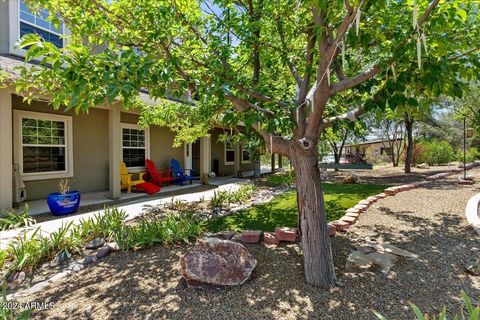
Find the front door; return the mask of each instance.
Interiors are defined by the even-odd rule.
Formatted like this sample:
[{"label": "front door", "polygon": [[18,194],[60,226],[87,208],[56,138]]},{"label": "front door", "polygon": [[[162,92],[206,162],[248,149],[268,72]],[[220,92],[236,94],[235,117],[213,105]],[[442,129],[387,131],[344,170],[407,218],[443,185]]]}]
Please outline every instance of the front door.
[{"label": "front door", "polygon": [[192,144],[192,163],[193,175],[196,176],[200,176],[200,142],[201,141],[197,140]]}]

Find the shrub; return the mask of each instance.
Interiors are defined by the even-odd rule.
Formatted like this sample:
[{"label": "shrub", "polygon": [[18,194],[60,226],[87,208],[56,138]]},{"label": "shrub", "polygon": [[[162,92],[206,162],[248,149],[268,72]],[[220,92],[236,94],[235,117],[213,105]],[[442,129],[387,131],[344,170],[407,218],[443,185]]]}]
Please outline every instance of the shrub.
[{"label": "shrub", "polygon": [[213,207],[220,207],[226,204],[237,203],[245,203],[251,196],[256,190],[255,186],[251,184],[242,184],[237,190],[233,191],[226,190],[220,191],[215,191],[213,196],[210,200],[210,205]]},{"label": "shrub", "polygon": [[[480,306],[473,307],[471,300],[467,294],[463,290],[462,292],[463,304],[460,315],[455,315],[453,319],[472,320],[479,320],[480,316]],[[445,306],[443,307],[441,312],[437,316],[433,315],[423,314],[417,306],[411,303],[410,304],[412,309],[414,313],[417,320],[427,320],[431,319],[432,320],[436,319],[441,320],[447,320],[447,311]],[[378,318],[382,320],[386,320],[386,318],[374,310],[373,312]],[[464,311],[466,307],[466,312]]]},{"label": "shrub", "polygon": [[274,174],[267,177],[267,182],[266,180],[267,185],[271,186],[272,187],[289,186],[294,183],[295,183],[295,175],[294,171],[287,171],[287,172],[280,174]]},{"label": "shrub", "polygon": [[27,227],[31,225],[36,223],[36,220],[30,216],[29,212],[28,205],[25,205],[24,209],[18,212],[13,211],[5,210],[0,211],[0,230],[3,231],[23,227]]},{"label": "shrub", "polygon": [[114,232],[114,239],[121,248],[125,250],[149,247],[158,244],[165,244],[188,243],[192,240],[196,239],[204,230],[204,222],[196,218],[192,212],[181,212],[162,217],[144,217],[139,220],[138,224],[131,226],[123,226]]},{"label": "shrub", "polygon": [[[422,163],[424,163],[426,149],[424,144],[420,143],[415,143],[413,148],[412,161],[412,165],[416,165]],[[401,161],[404,162],[406,161],[406,157],[407,153],[406,151],[402,154],[401,159]]]},{"label": "shrub", "polygon": [[454,150],[447,141],[433,140],[432,141],[426,142],[421,143],[424,149],[423,157],[420,155],[418,159],[418,163],[426,163],[430,165],[439,164],[447,164],[452,161],[456,160],[456,155]]},{"label": "shrub", "polygon": [[[469,163],[475,162],[475,161],[480,159],[480,152],[477,148],[473,147],[471,147],[466,153],[466,162]],[[462,149],[458,154],[457,156],[457,160],[462,163],[463,163],[464,159],[464,154]]]},{"label": "shrub", "polygon": [[17,238],[9,244],[7,249],[0,251],[0,269],[6,269],[8,273],[14,272],[36,267],[45,261],[51,259],[61,251],[67,251],[67,253],[73,253],[79,251],[84,243],[95,237],[111,238],[114,233],[122,227],[122,223],[126,215],[124,211],[114,208],[105,210],[103,215],[97,214],[93,218],[82,220],[79,225],[73,226],[72,222],[61,226],[58,230],[53,232],[47,237],[39,234],[40,228],[36,229],[31,236],[27,237],[26,233]]}]

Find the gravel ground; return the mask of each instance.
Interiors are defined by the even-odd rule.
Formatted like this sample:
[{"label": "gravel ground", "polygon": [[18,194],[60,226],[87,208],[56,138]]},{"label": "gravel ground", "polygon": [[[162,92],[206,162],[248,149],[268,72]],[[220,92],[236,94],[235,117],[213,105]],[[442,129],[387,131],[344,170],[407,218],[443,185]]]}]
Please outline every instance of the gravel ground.
[{"label": "gravel ground", "polygon": [[[187,288],[179,273],[179,259],[187,246],[168,248],[159,246],[143,251],[113,254],[96,265],[71,276],[34,297],[28,297],[25,301],[54,301],[54,308],[34,313],[34,319],[313,319],[375,319],[371,310],[377,310],[390,319],[412,319],[412,313],[408,307],[408,300],[413,302],[426,312],[439,311],[442,305],[447,305],[449,311],[458,311],[462,302],[458,298],[461,290],[465,290],[477,303],[480,298],[480,277],[473,277],[466,274],[465,267],[480,257],[480,238],[466,222],[464,211],[467,200],[474,194],[479,192],[480,182],[473,187],[458,187],[454,178],[429,184],[425,188],[408,191],[380,201],[368,210],[348,233],[334,237],[332,241],[339,286],[329,291],[318,289],[305,284],[302,269],[302,258],[298,245],[282,245],[273,248],[262,245],[247,245],[258,262],[251,278],[241,287],[225,290],[198,291]],[[400,260],[386,276],[379,268],[364,270],[345,270],[346,259],[356,241],[367,237],[376,238],[382,237],[385,241],[420,255],[418,260]],[[475,170],[476,181],[480,181],[480,170]]]},{"label": "gravel ground", "polygon": [[[444,172],[457,167],[457,165],[432,166],[428,169],[421,169],[414,167],[411,168],[411,173],[405,175],[403,166],[393,167],[390,165],[385,166],[375,167],[373,170],[354,170],[355,174],[360,177],[362,183],[371,183],[387,185],[390,184],[396,185],[403,184],[424,180],[426,176],[433,175],[437,173]],[[331,170],[327,170],[327,180],[330,181],[340,182],[353,171],[351,170],[343,170],[337,171]]]}]

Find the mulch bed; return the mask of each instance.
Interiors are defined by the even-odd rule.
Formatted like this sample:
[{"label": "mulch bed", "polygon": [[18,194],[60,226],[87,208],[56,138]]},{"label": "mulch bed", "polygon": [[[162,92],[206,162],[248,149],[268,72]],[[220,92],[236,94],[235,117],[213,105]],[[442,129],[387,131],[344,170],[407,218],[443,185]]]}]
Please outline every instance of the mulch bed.
[{"label": "mulch bed", "polygon": [[[423,187],[380,200],[368,210],[347,233],[334,236],[332,243],[339,287],[326,291],[305,284],[302,268],[303,259],[297,244],[268,247],[261,245],[246,245],[258,262],[250,280],[240,287],[223,290],[194,290],[187,287],[179,272],[179,259],[188,246],[166,247],[159,246],[138,252],[115,253],[93,266],[60,281],[37,296],[25,298],[25,301],[54,301],[53,309],[34,312],[34,319],[320,319],[375,319],[371,309],[379,311],[390,319],[413,319],[413,314],[408,305],[409,300],[426,312],[438,312],[445,304],[451,313],[461,308],[460,291],[464,289],[477,304],[480,293],[480,278],[465,273],[465,267],[480,257],[480,238],[466,222],[464,211],[467,200],[479,190],[480,183],[467,187],[457,185],[455,175],[448,179],[431,183]],[[379,238],[421,256],[418,260],[400,260],[387,275],[377,268],[365,270],[345,269],[345,262],[355,242],[366,237]],[[470,171],[480,182],[480,169]]]}]

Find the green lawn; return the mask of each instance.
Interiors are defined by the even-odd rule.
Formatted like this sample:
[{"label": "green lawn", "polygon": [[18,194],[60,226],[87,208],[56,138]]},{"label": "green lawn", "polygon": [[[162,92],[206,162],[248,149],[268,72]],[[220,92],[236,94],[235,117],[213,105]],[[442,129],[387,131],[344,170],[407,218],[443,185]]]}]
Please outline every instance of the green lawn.
[{"label": "green lawn", "polygon": [[[223,230],[232,230],[236,231],[256,229],[267,231],[274,231],[276,226],[289,226],[294,227],[297,223],[296,196],[296,191],[292,190],[274,198],[271,202],[244,210],[232,215],[221,218],[209,219],[207,227],[210,232],[217,232]],[[345,210],[353,206],[359,201],[368,197],[382,192],[387,187],[382,185],[360,184],[322,184],[327,210],[327,220],[332,221],[338,219],[343,215]]]}]

